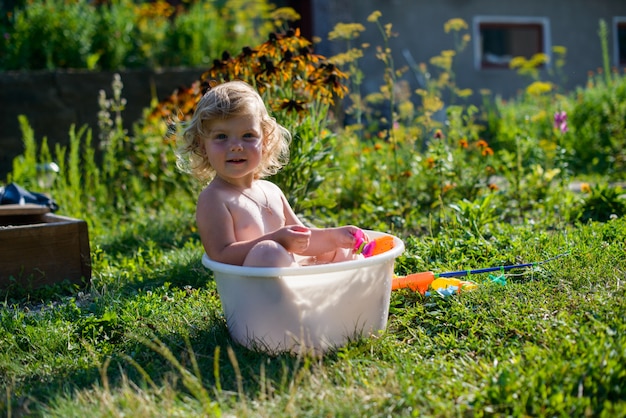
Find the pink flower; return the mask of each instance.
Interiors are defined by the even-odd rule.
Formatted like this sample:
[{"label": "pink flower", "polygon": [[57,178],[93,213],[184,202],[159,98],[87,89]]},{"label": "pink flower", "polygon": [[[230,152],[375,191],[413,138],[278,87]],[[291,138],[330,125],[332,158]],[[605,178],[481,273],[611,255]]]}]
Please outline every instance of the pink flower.
[{"label": "pink flower", "polygon": [[568,131],[567,120],[567,115],[565,111],[560,111],[562,112],[556,112],[554,115],[554,127],[560,130],[562,134]]}]

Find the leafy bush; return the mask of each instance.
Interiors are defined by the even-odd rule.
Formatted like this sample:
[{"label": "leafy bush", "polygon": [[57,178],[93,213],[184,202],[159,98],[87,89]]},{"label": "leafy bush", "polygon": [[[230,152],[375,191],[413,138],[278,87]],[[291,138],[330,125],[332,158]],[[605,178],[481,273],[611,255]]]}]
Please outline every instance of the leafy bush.
[{"label": "leafy bush", "polygon": [[94,58],[93,40],[98,30],[98,17],[94,12],[94,8],[84,1],[70,2],[62,0],[46,0],[46,1],[30,3],[22,9],[17,9],[12,13],[11,25],[2,40],[0,64],[0,69],[33,69],[74,68],[89,68]]},{"label": "leafy bush", "polygon": [[605,184],[601,184],[594,187],[588,186],[589,195],[585,197],[582,205],[578,210],[578,218],[583,222],[594,221],[605,222],[615,218],[623,217],[626,213],[626,198],[624,198],[622,187],[610,187]]},{"label": "leafy bush", "polygon": [[[591,176],[598,174],[610,176],[614,180],[623,180],[626,161],[626,78],[615,69],[608,68],[607,34],[605,22],[600,21],[600,40],[603,46],[604,67],[599,66],[596,72],[589,71],[587,85],[572,92],[561,92],[556,84],[536,79],[516,98],[506,101],[496,98],[487,108],[488,131],[484,135],[494,139],[494,146],[508,152],[520,153],[524,170],[537,165],[550,169],[555,168],[560,170],[562,176],[568,176],[571,171]],[[559,113],[566,117],[565,126],[557,120]]]},{"label": "leafy bush", "polygon": [[341,83],[347,76],[319,55],[313,54],[311,42],[302,37],[298,30],[289,30],[283,33],[271,33],[268,40],[254,48],[246,47],[237,57],[226,53],[190,87],[179,89],[151,110],[148,120],[155,124],[170,122],[174,126],[191,118],[196,103],[211,84],[236,79],[247,81],[258,90],[274,117],[293,134],[289,164],[271,179],[285,191],[291,204],[300,209],[315,203],[306,202],[323,182],[322,169],[326,168],[330,160],[334,136],[327,130],[330,108],[334,101],[343,97],[346,87]]},{"label": "leafy bush", "polygon": [[571,97],[572,109],[570,120],[572,128],[576,133],[575,137],[570,139],[567,144],[575,156],[575,168],[593,173],[608,174],[617,178],[623,177],[626,167],[626,78],[622,75],[613,72],[608,78],[601,73],[589,75],[587,88],[581,88]]},{"label": "leafy bush", "polygon": [[0,70],[24,70],[70,68],[113,70],[124,68],[157,68],[167,66],[197,66],[206,65],[225,50],[232,50],[260,42],[275,27],[269,13],[275,9],[266,0],[242,0],[223,2],[217,0],[205,1],[193,0],[175,8],[164,0],[149,2],[138,2],[131,0],[113,0],[109,2],[92,2],[84,0],[45,0],[18,5],[2,22],[4,36],[0,40]]}]

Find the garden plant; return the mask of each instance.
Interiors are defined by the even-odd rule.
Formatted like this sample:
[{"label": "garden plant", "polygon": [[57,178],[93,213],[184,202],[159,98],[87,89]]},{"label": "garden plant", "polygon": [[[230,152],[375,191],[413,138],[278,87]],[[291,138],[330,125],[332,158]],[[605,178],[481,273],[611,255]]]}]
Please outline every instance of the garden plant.
[{"label": "garden plant", "polygon": [[[626,76],[603,65],[590,71],[588,84],[568,93],[545,79],[532,62],[516,61],[521,78],[530,75],[528,89],[508,102],[488,92],[472,92],[455,84],[454,59],[469,42],[466,22],[452,18],[443,29],[452,39],[453,48],[414,68],[397,68],[388,45],[394,29],[375,11],[366,22],[339,24],[329,36],[346,49],[335,57],[316,56],[312,43],[293,28],[273,32],[263,41],[213,57],[202,79],[153,106],[129,133],[123,129],[123,79],[114,77],[112,98],[100,94],[100,136],[92,137],[93,127],[72,127],[68,149],[36,139],[26,117],[21,118],[24,148],[7,180],[36,191],[40,186],[36,164],[54,161],[61,167],[49,191],[61,206],[59,213],[88,221],[93,275],[86,288],[64,284],[28,291],[15,286],[2,290],[0,321],[0,406],[6,416],[479,416],[626,416],[626,203],[621,186],[624,181]],[[474,290],[446,297],[403,290],[393,291],[387,328],[381,335],[356,340],[321,357],[302,355],[270,355],[237,346],[229,337],[212,273],[201,265],[202,247],[194,223],[195,198],[202,186],[176,168],[175,152],[178,123],[187,119],[204,87],[233,77],[249,81],[260,91],[277,119],[294,133],[290,164],[274,178],[296,209],[311,225],[326,226],[349,223],[394,234],[405,242],[406,250],[395,262],[395,273],[436,272],[547,261],[528,268],[469,278],[479,285]],[[362,92],[360,58],[371,52],[386,65],[378,92]],[[412,92],[402,80],[407,71],[420,71],[427,87]],[[381,32],[381,46],[357,46],[359,34],[367,29]],[[469,97],[481,94],[482,106],[470,104]]]}]

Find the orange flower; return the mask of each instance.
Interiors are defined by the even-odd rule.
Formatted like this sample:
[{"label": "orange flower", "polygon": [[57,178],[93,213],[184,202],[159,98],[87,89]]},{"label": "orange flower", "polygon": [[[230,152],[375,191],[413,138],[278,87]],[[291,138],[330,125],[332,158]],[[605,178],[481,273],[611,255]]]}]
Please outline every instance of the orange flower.
[{"label": "orange flower", "polygon": [[485,156],[490,156],[494,154],[494,151],[489,147],[485,147],[482,151],[482,155]]},{"label": "orange flower", "polygon": [[382,149],[383,148],[382,144],[381,144],[378,142],[374,144],[374,149],[377,151]]},{"label": "orange flower", "polygon": [[428,157],[426,161],[427,166],[431,169],[435,167],[436,163],[435,159],[432,157]]},{"label": "orange flower", "polygon": [[580,186],[580,191],[583,193],[590,193],[591,191],[591,186],[587,183],[582,183]]},{"label": "orange flower", "polygon": [[284,99],[276,105],[277,110],[281,110],[292,111],[298,113],[303,113],[306,109],[306,101],[293,99]]},{"label": "orange flower", "polygon": [[456,184],[452,183],[453,184],[448,183],[444,185],[442,192],[445,193],[446,193],[451,190],[455,188]]},{"label": "orange flower", "polygon": [[[197,102],[205,91],[211,87],[211,82],[220,83],[231,80],[239,79],[254,85],[262,96],[289,89],[292,93],[287,98],[280,94],[276,100],[268,99],[269,104],[272,108],[301,113],[307,108],[311,102],[332,103],[337,99],[341,99],[349,92],[344,82],[349,76],[336,66],[328,63],[323,56],[314,54],[312,43],[301,36],[298,29],[290,29],[283,33],[271,33],[267,41],[256,47],[244,47],[238,56],[233,57],[227,52],[213,62],[212,67],[201,75],[197,85],[188,90],[181,88],[172,97],[159,103],[150,116],[154,118],[182,113],[184,119],[189,119]],[[168,4],[164,0],[160,0],[164,4]]]},{"label": "orange flower", "polygon": [[468,142],[466,138],[461,138],[463,139],[459,140],[459,146],[462,148],[468,148]]},{"label": "orange flower", "polygon": [[488,143],[484,140],[483,139],[479,139],[476,143],[476,146],[479,148],[486,148],[488,147]]},{"label": "orange flower", "polygon": [[488,187],[491,191],[495,191],[499,190],[499,187],[494,183],[490,183],[488,186]]}]

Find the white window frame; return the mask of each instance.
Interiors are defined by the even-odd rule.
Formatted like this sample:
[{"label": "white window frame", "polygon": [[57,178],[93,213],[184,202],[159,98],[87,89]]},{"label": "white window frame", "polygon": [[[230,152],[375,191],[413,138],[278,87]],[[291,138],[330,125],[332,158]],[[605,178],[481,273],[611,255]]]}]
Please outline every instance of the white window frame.
[{"label": "white window frame", "polygon": [[622,65],[626,65],[626,61],[624,64],[620,64],[619,48],[618,27],[621,24],[626,24],[626,17],[617,16],[613,18],[612,30],[613,38],[613,58],[614,66],[619,67]]},{"label": "white window frame", "polygon": [[480,28],[482,24],[501,24],[505,25],[510,24],[514,25],[519,24],[534,24],[542,26],[543,30],[543,51],[548,57],[548,62],[545,67],[550,67],[552,62],[551,37],[550,23],[549,18],[543,17],[506,16],[488,16],[475,16],[473,19],[473,31],[474,68],[479,71],[494,70],[501,70],[504,68],[486,68],[482,67],[482,41],[480,35]]}]

